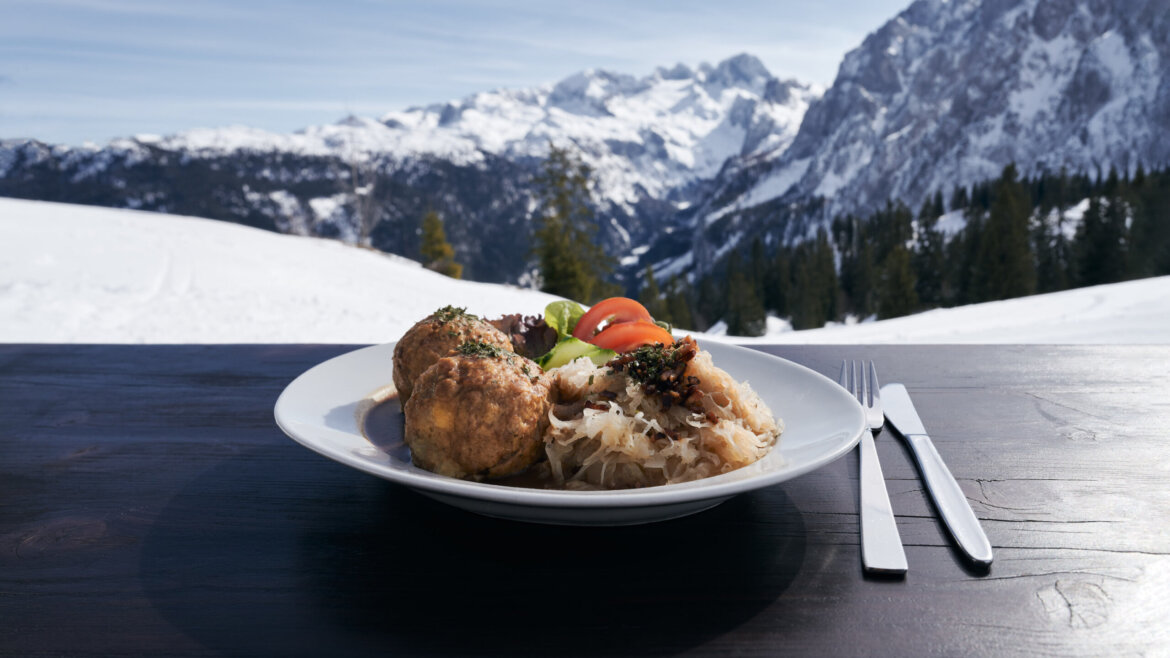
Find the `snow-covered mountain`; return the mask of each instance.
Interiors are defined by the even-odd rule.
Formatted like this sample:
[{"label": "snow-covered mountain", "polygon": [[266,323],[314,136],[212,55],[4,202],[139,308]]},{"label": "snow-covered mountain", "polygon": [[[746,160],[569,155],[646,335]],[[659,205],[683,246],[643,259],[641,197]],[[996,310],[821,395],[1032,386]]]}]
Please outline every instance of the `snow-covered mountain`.
[{"label": "snow-covered mountain", "polygon": [[1161,0],[918,0],[847,54],[830,89],[810,106],[789,149],[768,158],[733,162],[724,171],[714,191],[695,218],[695,228],[719,227],[696,243],[696,255],[727,248],[728,241],[765,231],[774,239],[800,239],[833,215],[850,212],[864,215],[894,199],[915,207],[929,194],[997,177],[1007,163],[1015,163],[1022,174],[1050,171],[1093,172],[1115,166],[1124,171],[1170,163],[1170,7]]},{"label": "snow-covered mountain", "polygon": [[362,160],[387,154],[397,158],[430,156],[461,165],[480,165],[491,155],[522,161],[544,158],[550,144],[574,147],[593,170],[600,199],[632,208],[645,197],[662,199],[697,179],[712,178],[728,158],[783,152],[795,135],[807,106],[824,91],[814,86],[774,78],[757,58],[743,53],[712,66],[661,68],[642,78],[600,70],[582,71],[557,83],[529,89],[488,91],[455,101],[387,113],[379,119],[350,117],[334,125],[310,127],[297,134],[284,135],[246,128],[194,130],[163,138],[141,137],[137,139],[169,151],[206,155],[226,155],[242,151],[281,152]]},{"label": "snow-covered mountain", "polygon": [[713,67],[704,64],[695,71],[681,64],[640,78],[601,71],[585,71],[551,86],[518,92],[494,92],[475,95],[462,101],[386,114],[381,121],[400,135],[397,151],[430,152],[450,159],[473,160],[483,151],[519,159],[544,157],[550,144],[573,144],[593,170],[601,198],[631,208],[644,197],[665,199],[697,180],[713,177],[730,156],[749,157],[782,151],[789,145],[811,100],[820,96],[818,87],[775,79],[757,58],[745,54],[728,59]]},{"label": "snow-covered mountain", "polygon": [[[573,148],[593,171],[603,238],[618,256],[646,243],[671,222],[677,209],[698,200],[702,181],[712,178],[729,158],[767,157],[784,151],[795,135],[804,112],[821,89],[773,77],[757,58],[742,54],[712,66],[661,68],[641,78],[593,69],[535,89],[487,91],[461,100],[389,113],[379,119],[355,117],[288,135],[241,127],[193,130],[169,136],[143,135],[98,147],[69,148],[16,139],[0,144],[0,194],[200,214],[303,235],[321,235],[359,241],[362,194],[373,195],[373,246],[415,257],[417,221],[427,208],[437,208],[448,222],[447,229],[475,279],[516,280],[526,263],[527,232],[521,229],[531,209],[526,183],[551,145]],[[496,236],[509,244],[490,244]]]},{"label": "snow-covered mountain", "polygon": [[1025,176],[1042,170],[1082,172],[1170,165],[1170,15],[1165,0],[918,0],[846,55],[829,90],[775,78],[751,55],[739,55],[713,66],[661,68],[641,78],[593,69],[540,88],[483,92],[460,100],[280,134],[245,128],[200,129],[169,136],[143,136],[74,149],[27,140],[0,140],[0,195],[155,210],[223,219],[293,234],[341,238],[417,259],[421,216],[437,209],[469,279],[518,282],[529,272],[533,177],[550,144],[573,147],[593,170],[600,239],[633,276],[650,263],[660,275],[707,269],[755,235],[771,244],[806,238],[841,212],[864,215],[894,199],[916,207],[926,195],[993,178],[1010,162]]}]

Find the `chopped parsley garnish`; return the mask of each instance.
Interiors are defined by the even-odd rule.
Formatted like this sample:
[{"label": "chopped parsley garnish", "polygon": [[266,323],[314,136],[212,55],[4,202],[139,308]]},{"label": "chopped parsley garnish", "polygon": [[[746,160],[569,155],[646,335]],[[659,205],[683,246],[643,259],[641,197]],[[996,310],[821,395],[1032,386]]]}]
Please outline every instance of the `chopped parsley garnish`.
[{"label": "chopped parsley garnish", "polygon": [[433,315],[440,323],[448,323],[459,319],[472,320],[479,320],[478,316],[467,313],[465,308],[448,305],[435,311]]},{"label": "chopped parsley garnish", "polygon": [[475,340],[470,340],[462,343],[456,348],[456,352],[463,355],[492,358],[511,355],[511,352],[490,344]]},{"label": "chopped parsley garnish", "polygon": [[648,384],[657,382],[663,373],[673,369],[676,365],[675,350],[659,344],[643,346],[625,354],[610,362],[611,367],[619,371],[623,371],[631,378],[643,384]]}]

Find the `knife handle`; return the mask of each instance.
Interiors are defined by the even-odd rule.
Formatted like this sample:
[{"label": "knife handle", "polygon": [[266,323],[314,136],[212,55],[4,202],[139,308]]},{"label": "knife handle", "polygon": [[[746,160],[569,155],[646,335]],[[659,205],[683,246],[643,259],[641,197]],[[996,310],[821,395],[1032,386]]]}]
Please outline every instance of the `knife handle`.
[{"label": "knife handle", "polygon": [[950,532],[963,551],[975,562],[984,565],[990,565],[993,558],[991,545],[961,489],[927,435],[910,435],[905,437],[915,455],[928,489]]}]

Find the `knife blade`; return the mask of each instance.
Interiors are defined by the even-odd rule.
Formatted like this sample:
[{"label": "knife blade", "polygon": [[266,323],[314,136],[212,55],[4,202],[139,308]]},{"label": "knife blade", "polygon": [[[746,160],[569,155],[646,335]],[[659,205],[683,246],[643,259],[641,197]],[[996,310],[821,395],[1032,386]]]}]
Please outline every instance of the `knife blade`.
[{"label": "knife blade", "polygon": [[951,535],[971,560],[982,565],[990,565],[993,559],[993,552],[988,539],[961,489],[934,446],[903,384],[888,384],[880,388],[885,416],[889,422],[906,441],[914,454],[928,489]]}]

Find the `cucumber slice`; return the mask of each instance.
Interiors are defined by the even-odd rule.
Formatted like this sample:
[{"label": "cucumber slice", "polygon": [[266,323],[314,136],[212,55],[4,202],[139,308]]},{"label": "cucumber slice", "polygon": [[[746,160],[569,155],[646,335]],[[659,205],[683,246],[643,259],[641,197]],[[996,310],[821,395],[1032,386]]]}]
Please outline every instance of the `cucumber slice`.
[{"label": "cucumber slice", "polygon": [[565,365],[581,357],[589,357],[595,365],[603,365],[616,356],[616,351],[604,349],[578,339],[570,337],[557,343],[552,349],[538,360],[538,365],[547,370]]}]

